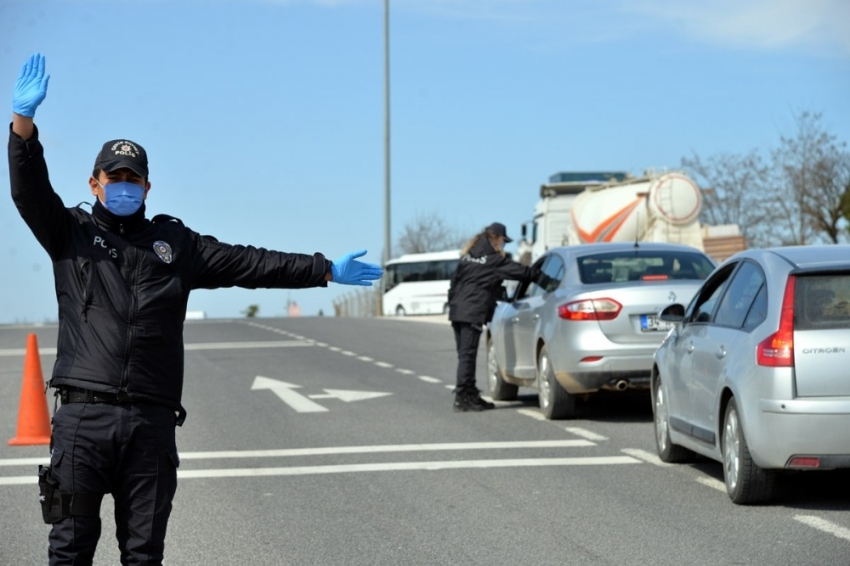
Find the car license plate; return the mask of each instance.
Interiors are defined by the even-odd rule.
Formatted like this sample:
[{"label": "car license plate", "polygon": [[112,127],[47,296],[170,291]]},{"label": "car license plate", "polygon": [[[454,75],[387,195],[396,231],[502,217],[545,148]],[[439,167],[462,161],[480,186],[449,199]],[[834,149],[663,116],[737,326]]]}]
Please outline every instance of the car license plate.
[{"label": "car license plate", "polygon": [[641,315],[641,332],[648,332],[669,331],[673,326],[673,324],[668,322],[659,320],[656,315]]}]

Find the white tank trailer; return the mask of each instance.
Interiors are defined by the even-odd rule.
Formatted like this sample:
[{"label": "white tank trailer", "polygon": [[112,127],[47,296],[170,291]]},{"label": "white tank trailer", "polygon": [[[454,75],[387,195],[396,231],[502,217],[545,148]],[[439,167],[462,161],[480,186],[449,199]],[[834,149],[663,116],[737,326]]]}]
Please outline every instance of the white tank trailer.
[{"label": "white tank trailer", "polygon": [[703,201],[701,192],[695,181],[682,172],[676,171],[655,172],[649,171],[639,178],[622,172],[575,172],[554,174],[540,189],[540,198],[535,207],[534,220],[522,226],[522,239],[518,244],[519,259],[525,263],[534,261],[549,248],[583,243],[632,241],[682,243],[704,251],[703,235],[705,231],[698,221]]}]

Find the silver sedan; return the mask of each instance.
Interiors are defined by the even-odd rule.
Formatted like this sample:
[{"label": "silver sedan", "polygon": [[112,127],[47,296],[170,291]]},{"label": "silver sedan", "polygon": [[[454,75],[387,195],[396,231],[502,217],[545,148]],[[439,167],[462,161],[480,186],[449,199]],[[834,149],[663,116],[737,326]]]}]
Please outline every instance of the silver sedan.
[{"label": "silver sedan", "polygon": [[677,324],[657,351],[651,379],[657,451],[663,462],[687,461],[697,453],[722,462],[727,492],[734,503],[747,504],[768,501],[774,493],[777,474],[782,470],[820,470],[850,467],[850,246],[827,245],[791,247],[746,251],[729,258],[710,276],[686,309],[681,303],[661,310],[660,319]]},{"label": "silver sedan", "polygon": [[512,299],[499,303],[485,334],[488,356],[488,380],[490,395],[497,400],[515,399],[519,385],[538,389],[540,409],[548,419],[568,418],[574,414],[577,398],[603,389],[648,388],[654,353],[672,324],[658,320],[657,313],[669,303],[688,302],[715,266],[714,262],[700,250],[684,245],[656,243],[622,244],[609,243],[552,248],[538,260],[541,274],[534,282],[518,286]]}]

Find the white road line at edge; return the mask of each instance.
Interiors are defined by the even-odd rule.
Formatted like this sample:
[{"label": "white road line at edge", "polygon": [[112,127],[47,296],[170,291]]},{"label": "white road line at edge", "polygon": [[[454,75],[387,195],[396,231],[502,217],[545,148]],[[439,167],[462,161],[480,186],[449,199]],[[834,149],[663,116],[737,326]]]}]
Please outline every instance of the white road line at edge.
[{"label": "white road line at edge", "polygon": [[727,491],[725,483],[720,481],[713,478],[697,477],[696,481],[701,484],[712,488],[722,492],[726,494]]},{"label": "white road line at edge", "polygon": [[[425,470],[429,471],[455,469],[562,466],[603,465],[640,464],[640,460],[625,456],[602,457],[519,459],[410,462],[362,464],[260,468],[244,468],[177,471],[179,479],[230,477],[285,476],[372,472],[385,471],[406,471]],[[0,477],[0,485],[37,484],[37,475],[19,477]]]},{"label": "white road line at edge", "polygon": [[410,462],[340,465],[268,468],[246,468],[207,470],[178,471],[178,479],[226,477],[286,476],[386,471],[402,471],[425,470],[429,471],[453,469],[557,466],[637,464],[641,461],[625,456],[608,457],[560,458],[485,460]]},{"label": "white road line at edge", "polygon": [[536,410],[528,409],[517,409],[517,413],[533,418],[537,420],[544,421],[546,420],[545,416],[540,412]]},{"label": "white road line at edge", "polygon": [[[451,451],[462,450],[511,449],[536,448],[567,448],[595,446],[593,442],[585,440],[539,440],[537,441],[510,441],[459,443],[442,443],[387,445],[373,445],[285,449],[226,451],[180,452],[179,457],[183,460],[281,457],[379,453],[415,452],[447,450]],[[33,465],[47,462],[49,457],[39,458],[0,459],[0,466]]]},{"label": "white road line at edge", "polygon": [[671,467],[674,465],[661,461],[660,459],[656,454],[640,449],[635,449],[627,448],[620,451],[624,453],[652,464],[661,467]]},{"label": "white road line at edge", "polygon": [[798,515],[793,518],[802,523],[826,533],[836,536],[836,537],[850,541],[850,529],[845,528],[826,520],[816,516],[804,515]]},{"label": "white road line at edge", "polygon": [[441,381],[442,380],[433,377],[421,375],[417,378],[425,382],[430,383],[440,383]]},{"label": "white road line at edge", "polygon": [[585,438],[589,440],[598,441],[605,441],[609,438],[585,429],[577,427],[565,427],[566,431],[577,436]]}]

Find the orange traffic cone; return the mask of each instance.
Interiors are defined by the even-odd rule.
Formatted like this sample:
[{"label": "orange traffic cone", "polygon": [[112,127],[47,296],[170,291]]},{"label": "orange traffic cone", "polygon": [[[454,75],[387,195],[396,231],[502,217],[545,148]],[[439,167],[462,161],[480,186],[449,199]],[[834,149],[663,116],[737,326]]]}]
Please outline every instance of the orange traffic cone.
[{"label": "orange traffic cone", "polygon": [[8,445],[34,445],[49,444],[51,432],[50,421],[45,393],[45,384],[41,367],[36,335],[31,333],[28,337],[26,355],[24,365],[23,384],[21,393],[16,437],[8,441]]}]

